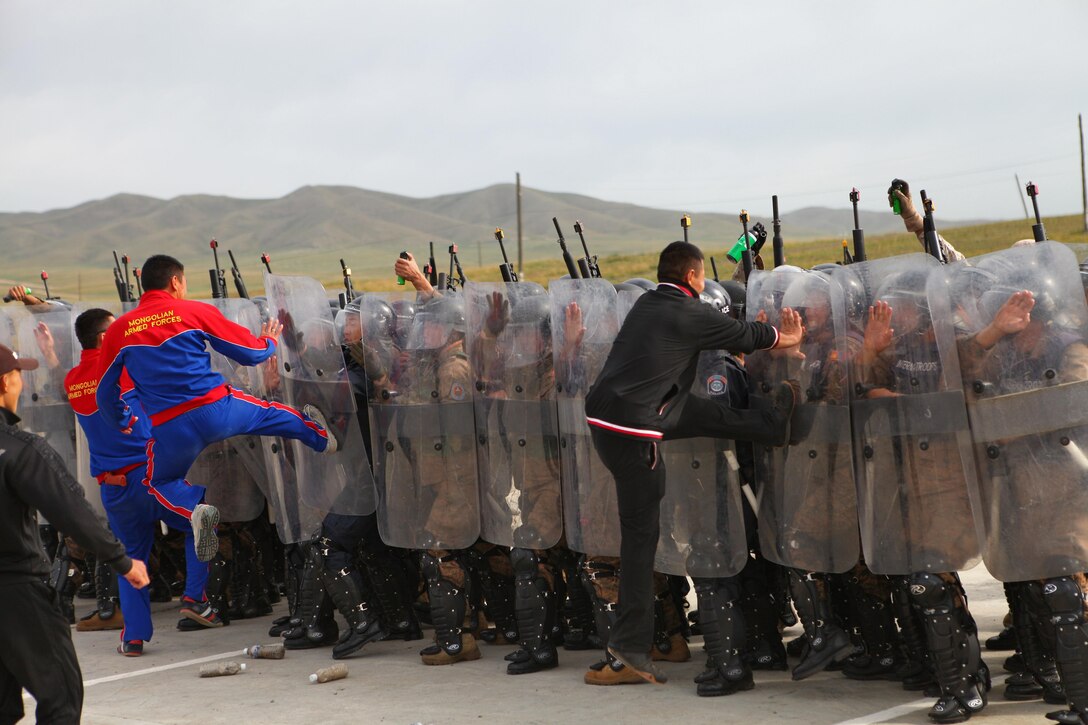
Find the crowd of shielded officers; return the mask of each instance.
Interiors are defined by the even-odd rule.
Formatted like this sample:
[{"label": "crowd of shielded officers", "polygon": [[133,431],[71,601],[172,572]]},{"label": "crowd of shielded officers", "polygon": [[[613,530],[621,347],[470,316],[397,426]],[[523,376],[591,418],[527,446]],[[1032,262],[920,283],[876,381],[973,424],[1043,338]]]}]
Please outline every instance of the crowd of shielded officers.
[{"label": "crowd of shielded officers", "polygon": [[[503,283],[469,282],[453,256],[448,276],[402,252],[394,267],[403,291],[341,295],[337,304],[315,279],[266,272],[264,298],[212,298],[216,319],[191,323],[184,283],[179,261],[145,263],[173,280],[113,309],[41,299],[15,287],[0,314],[0,344],[42,365],[22,372],[21,428],[43,435],[127,548],[138,534],[153,586],[137,591],[49,521],[39,521],[58,606],[74,621],[73,596],[90,596],[96,605],[76,629],[121,629],[120,654],[139,656],[152,635],[146,601],[182,595],[180,629],[196,631],[269,614],[282,596],[290,609],[270,629],[291,649],[327,648],[339,660],[386,639],[432,639],[419,653],[424,665],[451,665],[480,658],[486,644],[504,655],[511,676],[556,668],[560,650],[599,649],[603,656],[582,675],[587,685],[665,683],[668,663],[690,660],[689,640],[701,635],[707,668],[694,679],[698,696],[725,696],[753,688],[755,670],[791,670],[796,680],[830,669],[856,680],[893,680],[937,698],[928,715],[934,722],[961,722],[982,711],[993,693],[982,647],[1010,650],[1002,697],[1057,705],[1048,719],[1088,724],[1088,624],[1085,614],[1088,526],[1088,309],[1077,255],[1035,225],[1032,239],[968,260],[936,232],[929,200],[917,211],[907,183],[894,181],[888,199],[921,244],[918,253],[868,260],[861,236],[844,262],[803,269],[785,264],[779,244],[765,269],[755,234],[744,227],[732,280],[709,279],[701,250],[684,240],[661,253],[657,280],[607,281],[589,252],[567,275],[543,288],[503,265]],[[126,431],[90,435],[78,398],[91,395],[101,408],[113,399],[60,382],[93,349],[114,357],[125,347],[119,327],[140,340],[173,323],[205,331],[211,348],[191,359],[123,357],[136,398],[154,402],[177,364],[196,380],[215,376],[233,402],[263,409],[262,425],[209,420],[190,458],[160,410],[150,410],[140,493],[162,509],[117,528],[116,496],[91,462]],[[982,644],[958,575],[981,561],[1004,586],[1009,608],[1003,632]],[[153,465],[182,467],[179,500]],[[165,290],[170,309],[148,311],[148,295]],[[784,645],[781,631],[800,621],[804,634]]]}]

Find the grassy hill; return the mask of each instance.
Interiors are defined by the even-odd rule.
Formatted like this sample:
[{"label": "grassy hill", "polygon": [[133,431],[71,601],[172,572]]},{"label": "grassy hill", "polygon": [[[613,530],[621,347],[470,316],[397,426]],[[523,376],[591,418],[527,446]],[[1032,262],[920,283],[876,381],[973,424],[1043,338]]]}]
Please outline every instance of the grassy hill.
[{"label": "grassy hill", "polygon": [[[443,255],[450,244],[460,245],[462,263],[468,268],[490,268],[502,260],[492,235],[496,225],[506,229],[510,258],[516,258],[515,190],[510,184],[422,199],[349,187],[307,186],[278,199],[250,200],[192,194],[165,201],[129,193],[45,213],[0,213],[0,278],[21,281],[39,289],[38,274],[43,267],[50,272],[51,290],[76,299],[111,296],[112,250],[127,254],[139,265],[148,255],[165,250],[187,263],[194,291],[207,287],[207,268],[211,266],[208,239],[219,239],[222,253],[232,249],[251,285],[259,285],[260,253],[271,253],[274,269],[333,279],[343,257],[359,278],[384,277],[392,259],[404,248],[424,257],[430,240]],[[575,220],[582,221],[593,252],[604,257],[656,252],[664,242],[681,236],[679,221],[682,211],[654,209],[578,195],[523,188],[524,252],[526,261],[560,258],[551,217],[561,220],[572,253],[581,246],[571,228]],[[783,231],[788,240],[849,236],[853,216],[845,209],[807,208],[783,214]],[[692,240],[712,248],[737,238],[741,230],[734,214],[697,214],[691,232]],[[890,213],[862,212],[861,223],[870,235],[898,229],[901,222]],[[753,208],[753,220],[770,221]],[[939,218],[941,229],[953,225]]]},{"label": "grassy hill", "polygon": [[[1030,236],[1030,224],[1024,221],[1009,221],[957,228],[944,234],[954,246],[969,257],[1008,247],[1017,240]],[[113,264],[86,268],[60,266],[50,269],[50,287],[52,292],[73,300],[113,299],[115,295],[109,266]],[[297,249],[273,256],[272,264],[274,272],[309,275],[320,279],[332,295],[342,289],[337,252]],[[608,279],[620,281],[634,277],[654,278],[658,251],[633,254],[601,254],[600,265]],[[841,259],[842,238],[786,242],[787,263],[807,268],[822,262],[834,262]],[[1072,245],[1081,260],[1088,256],[1088,235],[1084,232],[1082,216],[1073,215],[1044,219],[1048,236]],[[353,267],[353,280],[357,290],[397,290],[391,267],[398,253],[395,248],[387,250],[376,268],[361,271]],[[906,233],[867,236],[867,249],[871,258],[891,256],[920,250],[916,237]],[[553,243],[545,256],[530,257],[524,267],[524,278],[544,284],[565,274],[566,270]],[[490,254],[491,261],[482,267],[474,263],[471,250],[465,250],[461,261],[469,278],[484,281],[499,281],[498,254]],[[210,295],[205,264],[189,263],[190,292],[194,299]],[[725,259],[726,244],[702,244],[705,253],[716,258],[721,277],[731,275],[735,266]],[[241,261],[250,293],[257,296],[262,290],[260,267],[245,259]],[[11,284],[15,278],[40,290],[35,278],[37,269],[20,276],[0,280],[0,284]],[[438,260],[441,271],[448,267],[448,255],[444,255]],[[420,244],[413,249],[420,256],[426,256],[426,244]],[[228,271],[227,277],[230,295],[235,296]],[[8,266],[5,262],[3,277],[8,278]]]}]

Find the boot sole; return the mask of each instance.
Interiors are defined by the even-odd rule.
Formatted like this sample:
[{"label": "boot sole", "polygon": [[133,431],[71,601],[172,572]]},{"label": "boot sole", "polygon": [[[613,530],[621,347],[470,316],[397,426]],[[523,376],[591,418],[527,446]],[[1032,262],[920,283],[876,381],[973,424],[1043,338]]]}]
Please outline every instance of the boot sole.
[{"label": "boot sole", "polygon": [[595,686],[608,686],[631,685],[640,685],[646,682],[642,677],[636,677],[632,679],[609,681],[598,681],[591,679],[588,674],[583,677],[583,684]]},{"label": "boot sole", "polygon": [[716,692],[699,691],[697,687],[697,695],[701,697],[716,697],[733,695],[739,692],[752,690],[755,686],[754,681],[746,681],[735,687]]},{"label": "boot sole", "polygon": [[512,663],[507,669],[507,675],[519,675],[528,674],[558,668],[558,660],[553,660],[550,664],[543,664],[537,663],[530,669],[517,670],[511,669],[514,665],[523,664],[521,663]]},{"label": "boot sole", "polygon": [[798,671],[796,667],[791,675],[793,681],[799,681],[807,678],[825,670],[833,663],[840,662],[851,654],[854,649],[853,645],[848,643],[832,654],[814,670],[798,675]]},{"label": "boot sole", "polygon": [[468,652],[464,652],[455,656],[446,656],[442,661],[428,660],[429,655],[425,655],[421,658],[424,665],[435,666],[451,665],[464,661],[472,661],[480,659],[482,655],[478,649]]},{"label": "boot sole", "polygon": [[667,678],[661,677],[660,679],[651,672],[642,670],[636,667],[614,650],[608,647],[608,652],[612,654],[614,658],[623,664],[634,674],[646,681],[652,684],[663,685],[667,682]]},{"label": "boot sole", "polygon": [[191,610],[183,610],[179,613],[188,620],[195,622],[205,628],[218,628],[223,626],[222,621],[218,622],[214,622],[203,617]]},{"label": "boot sole", "polygon": [[1035,693],[1029,692],[1022,692],[1018,693],[1014,692],[1009,692],[1007,688],[1002,694],[1005,700],[1017,702],[1023,702],[1043,699],[1043,693],[1041,690]]},{"label": "boot sole", "polygon": [[380,632],[375,635],[369,637],[354,645],[349,649],[337,652],[335,647],[331,657],[335,660],[345,659],[356,653],[369,643],[385,639],[385,632]]},{"label": "boot sole", "polygon": [[215,528],[220,522],[219,510],[209,506],[212,510],[211,515],[202,515],[198,528],[194,530],[195,539],[194,544],[198,561],[207,562],[214,558],[219,549],[219,540]]}]

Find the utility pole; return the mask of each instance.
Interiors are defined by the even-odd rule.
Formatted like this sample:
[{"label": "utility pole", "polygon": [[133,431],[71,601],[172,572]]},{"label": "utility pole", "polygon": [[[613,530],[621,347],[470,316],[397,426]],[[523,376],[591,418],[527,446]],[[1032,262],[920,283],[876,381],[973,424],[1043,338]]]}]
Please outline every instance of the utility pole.
[{"label": "utility pole", "polygon": [[522,212],[522,190],[521,185],[520,172],[516,172],[516,204],[517,226],[517,250],[518,270],[519,276],[523,271],[523,235]]},{"label": "utility pole", "polygon": [[1017,173],[1014,173],[1018,196],[1022,203],[1025,219],[1030,219],[1023,193],[1024,188],[1021,184]]},{"label": "utility pole", "polygon": [[1082,114],[1078,114],[1078,123],[1080,142],[1080,154],[1082,182],[1082,206],[1084,219],[1085,231],[1088,232],[1088,183],[1086,183],[1085,162],[1085,149]]}]

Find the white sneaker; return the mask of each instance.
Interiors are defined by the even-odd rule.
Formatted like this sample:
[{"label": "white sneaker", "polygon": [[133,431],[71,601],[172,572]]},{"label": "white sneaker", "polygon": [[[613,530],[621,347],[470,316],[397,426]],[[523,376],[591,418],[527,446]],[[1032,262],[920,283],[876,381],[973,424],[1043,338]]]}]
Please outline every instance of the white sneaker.
[{"label": "white sneaker", "polygon": [[198,560],[202,562],[208,562],[215,556],[219,548],[219,541],[216,531],[216,527],[220,520],[220,513],[216,507],[206,504],[198,504],[194,509],[191,516],[191,523],[194,534],[194,546]]},{"label": "white sneaker", "polygon": [[332,454],[337,452],[338,448],[338,442],[333,432],[330,428],[324,415],[317,407],[311,404],[308,404],[303,407],[301,412],[307,417],[321,427],[326,433],[328,442],[326,449],[322,452],[326,454]]}]

